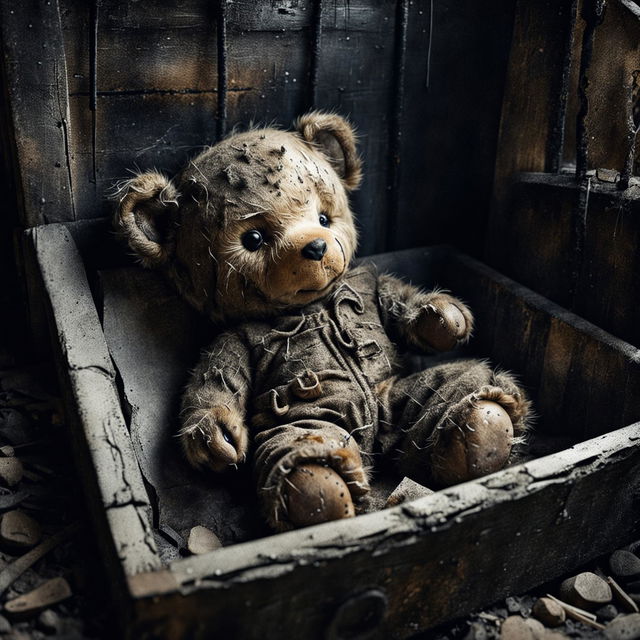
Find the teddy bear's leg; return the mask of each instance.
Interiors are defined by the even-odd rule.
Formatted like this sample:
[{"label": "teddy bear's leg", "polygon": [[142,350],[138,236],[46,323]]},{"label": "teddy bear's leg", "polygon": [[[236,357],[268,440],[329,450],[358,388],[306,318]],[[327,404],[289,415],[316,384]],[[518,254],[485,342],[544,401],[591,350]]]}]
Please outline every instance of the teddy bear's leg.
[{"label": "teddy bear's leg", "polygon": [[385,436],[387,449],[394,447],[399,456],[400,471],[419,482],[448,486],[497,471],[506,465],[512,453],[513,443],[523,440],[529,406],[526,396],[510,374],[492,370],[484,361],[463,360],[447,363],[397,381],[388,394],[390,426]]},{"label": "teddy bear's leg", "polygon": [[281,531],[351,516],[355,513],[354,500],[368,492],[369,486],[357,442],[345,430],[330,423],[318,420],[300,420],[295,422],[263,431],[256,436],[256,470],[259,494],[268,523],[275,529]]}]

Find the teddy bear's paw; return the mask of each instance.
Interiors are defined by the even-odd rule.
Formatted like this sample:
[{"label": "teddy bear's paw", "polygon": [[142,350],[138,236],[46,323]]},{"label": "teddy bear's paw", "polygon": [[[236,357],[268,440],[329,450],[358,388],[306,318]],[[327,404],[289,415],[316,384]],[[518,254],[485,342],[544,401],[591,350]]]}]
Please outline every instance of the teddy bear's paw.
[{"label": "teddy bear's paw", "polygon": [[221,472],[237,468],[239,464],[244,463],[246,459],[248,444],[248,433],[241,416],[235,411],[226,406],[215,406],[205,409],[199,409],[191,411],[178,434],[185,455],[189,463],[197,469],[210,469],[217,472]]},{"label": "teddy bear's paw", "polygon": [[294,527],[302,527],[354,516],[355,510],[349,489],[344,479],[332,468],[310,463],[297,466],[286,478],[283,490],[283,499],[286,506],[288,519]]},{"label": "teddy bear's paw", "polygon": [[473,326],[473,318],[467,307],[460,301],[446,294],[438,293],[430,297],[428,304],[423,308],[415,326],[416,336],[419,342],[436,351],[449,351],[470,337]]},{"label": "teddy bear's paw", "polygon": [[509,458],[514,440],[514,427],[508,412],[499,403],[489,400],[478,400],[462,420],[456,420],[442,433],[434,445],[431,458],[432,462],[431,476],[438,484],[449,486],[498,471],[505,466]]}]

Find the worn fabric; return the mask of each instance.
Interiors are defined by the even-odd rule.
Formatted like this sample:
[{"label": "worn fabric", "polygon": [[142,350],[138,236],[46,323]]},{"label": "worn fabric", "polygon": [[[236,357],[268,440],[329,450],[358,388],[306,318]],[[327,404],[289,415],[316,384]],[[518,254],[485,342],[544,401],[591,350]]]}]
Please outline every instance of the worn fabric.
[{"label": "worn fabric", "polygon": [[[191,392],[186,393],[186,404],[224,405],[238,412],[252,429],[256,479],[267,519],[274,528],[286,528],[286,503],[280,498],[287,476],[297,464],[317,461],[332,467],[346,480],[354,499],[368,491],[366,468],[370,454],[382,454],[394,458],[401,472],[419,482],[428,482],[431,450],[439,429],[458,423],[477,399],[506,399],[506,407],[517,431],[524,425],[524,398],[510,375],[494,373],[485,361],[457,360],[408,376],[395,339],[402,340],[404,330],[397,300],[389,294],[389,276],[382,280],[371,265],[349,271],[334,293],[305,307],[269,320],[244,323],[220,335],[196,370]],[[380,296],[380,282],[386,288]]]}]

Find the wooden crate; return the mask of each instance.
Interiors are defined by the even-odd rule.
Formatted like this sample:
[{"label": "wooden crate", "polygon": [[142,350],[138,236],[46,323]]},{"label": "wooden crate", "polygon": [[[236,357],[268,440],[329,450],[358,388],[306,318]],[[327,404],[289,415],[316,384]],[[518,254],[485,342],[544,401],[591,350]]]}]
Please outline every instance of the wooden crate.
[{"label": "wooden crate", "polygon": [[[163,560],[156,544],[157,527],[176,499],[224,536],[225,516],[233,527],[233,494],[214,483],[195,482],[189,498],[184,487],[153,487],[144,447],[162,442],[145,442],[144,434],[166,442],[175,428],[174,404],[200,338],[169,341],[164,338],[188,334],[199,322],[153,274],[130,268],[105,269],[99,282],[80,256],[91,244],[87,230],[55,223],[28,230],[30,253],[39,270],[75,444],[75,451],[111,576],[114,598],[120,603],[124,625],[130,638],[243,637],[351,638],[370,630],[372,638],[406,637],[554,577],[638,535],[640,481],[640,361],[639,351],[471,258],[447,248],[417,249],[375,256],[378,265],[422,284],[447,286],[468,301],[476,313],[478,328],[471,351],[520,373],[536,404],[542,440],[574,446],[404,505],[351,519],[241,542],[201,556]],[[105,339],[105,335],[116,335],[125,327],[132,351]],[[158,301],[149,303],[137,285],[154,286]],[[175,443],[164,451],[163,464],[179,455]],[[205,502],[208,494],[222,512],[216,520]],[[119,310],[122,327],[114,332],[114,310]],[[128,411],[123,412],[119,388]],[[103,325],[97,307],[104,308]]]},{"label": "wooden crate", "polygon": [[[273,537],[259,527],[247,487],[213,483],[181,466],[174,440],[177,394],[211,327],[196,318],[155,275],[128,266],[112,239],[104,190],[136,164],[174,172],[203,144],[212,143],[233,126],[274,120],[285,126],[310,107],[332,109],[351,116],[360,131],[367,176],[353,203],[362,230],[362,255],[445,241],[477,254],[487,223],[501,101],[513,27],[485,260],[624,338],[637,343],[636,186],[623,191],[586,170],[627,167],[635,146],[625,109],[634,104],[627,86],[640,15],[631,0],[611,0],[602,26],[578,16],[596,0],[385,2],[354,0],[339,2],[160,0],[154,4],[108,0],[29,0],[1,4],[3,148],[12,162],[19,205],[16,226],[31,229],[20,239],[33,328],[50,330],[79,467],[126,634],[131,638],[242,637],[405,637],[547,580],[639,535],[640,354],[637,349],[452,248],[415,249],[375,256],[377,264],[423,284],[448,286],[472,305],[479,324],[470,352],[520,373],[539,414],[536,459],[403,506]],[[227,546],[203,557],[180,558],[165,541],[194,524],[209,524]],[[582,94],[577,85],[591,67],[595,81]],[[621,33],[615,56],[602,56]],[[575,178],[560,170],[576,161]],[[574,118],[582,123],[579,132],[566,124]]]}]

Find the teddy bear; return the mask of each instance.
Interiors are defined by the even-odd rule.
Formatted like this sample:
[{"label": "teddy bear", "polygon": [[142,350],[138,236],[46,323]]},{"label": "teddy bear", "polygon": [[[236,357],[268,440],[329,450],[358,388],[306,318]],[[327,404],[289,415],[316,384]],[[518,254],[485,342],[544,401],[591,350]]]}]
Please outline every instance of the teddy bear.
[{"label": "teddy bear", "polygon": [[179,437],[186,459],[194,467],[220,473],[251,463],[265,519],[276,532],[353,516],[370,489],[370,459],[386,459],[402,474],[428,486],[449,486],[499,470],[508,462],[514,443],[525,434],[530,406],[526,396],[510,373],[493,369],[486,361],[457,358],[414,372],[407,370],[405,352],[447,352],[468,340],[473,329],[473,315],[463,302],[440,290],[426,292],[366,264],[352,266],[358,236],[347,194],[358,186],[362,174],[354,129],[338,114],[311,112],[299,118],[291,131],[265,127],[232,134],[193,158],[173,180],[155,171],[140,173],[123,185],[116,214],[117,227],[143,266],[161,269],[185,299],[220,329],[193,371],[182,398]]}]

